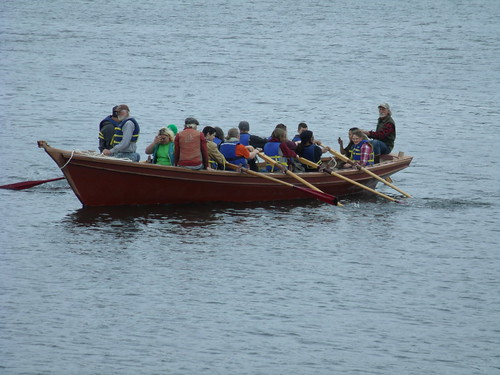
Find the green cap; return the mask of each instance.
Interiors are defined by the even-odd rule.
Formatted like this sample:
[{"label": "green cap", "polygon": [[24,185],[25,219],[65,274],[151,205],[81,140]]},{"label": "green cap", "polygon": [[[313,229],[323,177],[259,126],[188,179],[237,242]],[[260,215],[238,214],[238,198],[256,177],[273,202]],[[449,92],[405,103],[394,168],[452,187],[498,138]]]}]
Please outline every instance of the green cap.
[{"label": "green cap", "polygon": [[171,124],[166,127],[171,130],[174,134],[175,136],[178,132],[178,129],[176,125],[175,124]]}]

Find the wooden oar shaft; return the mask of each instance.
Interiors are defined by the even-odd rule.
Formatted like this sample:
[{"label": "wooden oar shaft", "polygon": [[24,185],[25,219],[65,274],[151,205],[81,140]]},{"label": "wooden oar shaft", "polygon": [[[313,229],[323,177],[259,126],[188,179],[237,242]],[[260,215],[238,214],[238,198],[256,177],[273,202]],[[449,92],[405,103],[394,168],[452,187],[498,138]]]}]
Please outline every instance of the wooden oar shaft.
[{"label": "wooden oar shaft", "polygon": [[[291,176],[310,188],[316,191],[321,192],[322,192],[320,189],[305,180],[296,174],[292,172],[287,169],[285,169],[285,173]],[[273,166],[279,164],[271,158],[265,154],[259,151],[258,155],[263,159],[272,164]]]},{"label": "wooden oar shaft", "polygon": [[[399,192],[407,197],[412,197],[411,195],[405,192],[389,182],[379,176],[371,171],[362,166],[358,166],[362,171],[370,175],[386,185],[390,187]],[[329,152],[337,157],[342,160],[351,164],[353,164],[353,161],[340,153],[334,150],[327,146],[326,147],[326,148]]]},{"label": "wooden oar shaft", "polygon": [[[241,168],[245,173],[255,176],[267,179],[276,183],[279,183],[289,187],[298,189],[311,195],[317,198],[330,204],[333,204],[342,207],[343,205],[337,201],[337,200],[334,196],[321,192],[312,191],[305,188],[302,188],[289,183],[270,176],[266,174],[253,171],[246,168]],[[240,167],[232,163],[226,162],[226,165],[233,169],[238,170]]]},{"label": "wooden oar shaft", "polygon": [[[340,174],[336,172],[330,171],[325,171],[325,172],[330,174],[331,175],[342,179],[350,183],[360,187],[364,189],[387,199],[391,201],[396,202],[396,199],[395,199],[377,191],[347,177]],[[317,164],[307,159],[300,157],[297,159],[302,163],[310,166],[313,168],[318,168]]]},{"label": "wooden oar shaft", "polygon": [[[246,168],[241,168],[245,173],[264,178],[277,183],[281,183],[282,184],[290,187],[294,187],[294,185],[285,181],[280,180],[263,173],[256,172]],[[236,170],[241,167],[234,164],[227,162],[226,161],[226,165]]]}]

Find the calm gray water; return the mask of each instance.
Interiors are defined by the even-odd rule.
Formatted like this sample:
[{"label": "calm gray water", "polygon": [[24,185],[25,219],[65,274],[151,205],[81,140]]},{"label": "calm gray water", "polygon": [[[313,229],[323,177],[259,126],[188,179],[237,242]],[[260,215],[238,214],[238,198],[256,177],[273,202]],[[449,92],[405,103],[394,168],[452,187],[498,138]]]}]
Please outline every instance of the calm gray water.
[{"label": "calm gray water", "polygon": [[[97,125],[115,104],[127,103],[142,126],[139,148],[142,152],[160,127],[195,115],[203,125],[220,126],[226,130],[247,119],[254,133],[267,136],[279,121],[293,129],[305,120],[324,143],[337,147],[335,140],[353,126],[374,128],[378,102],[390,102],[399,133],[395,149],[414,156],[412,167],[394,176],[394,183],[415,197],[400,205],[375,197],[350,198],[342,209],[317,202],[250,205],[84,209],[63,180],[23,191],[0,190],[1,217],[0,284],[0,374],[500,374],[499,171],[494,152],[499,123],[500,61],[500,4],[497,0],[447,1],[227,1],[37,1],[17,0],[0,2],[0,118],[2,142],[0,184],[61,176],[59,169],[35,143],[43,138],[56,148],[97,150]],[[399,198],[386,186],[378,190]]]}]

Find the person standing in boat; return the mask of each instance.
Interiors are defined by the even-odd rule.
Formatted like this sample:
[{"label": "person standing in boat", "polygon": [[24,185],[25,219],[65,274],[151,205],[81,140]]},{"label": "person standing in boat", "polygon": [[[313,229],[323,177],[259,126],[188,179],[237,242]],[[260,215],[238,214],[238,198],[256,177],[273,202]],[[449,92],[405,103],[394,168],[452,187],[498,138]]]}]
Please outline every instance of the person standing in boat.
[{"label": "person standing in boat", "polygon": [[240,136],[239,129],[235,128],[230,128],[227,134],[226,141],[220,145],[220,152],[223,154],[227,161],[236,165],[240,165],[246,168],[250,167],[250,168],[256,172],[257,168],[255,163],[249,163],[250,160],[254,160],[259,151],[252,146],[248,145],[247,146],[243,145],[240,141]]},{"label": "person standing in boat", "polygon": [[112,145],[114,146],[108,150],[107,149],[103,150],[103,155],[112,156],[119,158],[127,158],[133,161],[137,162],[140,160],[140,156],[136,151],[137,142],[139,137],[140,129],[138,122],[132,117],[130,117],[130,110],[128,106],[124,104],[120,104],[116,109],[118,119],[120,122],[115,128]]},{"label": "person standing in boat", "polygon": [[174,148],[175,152],[175,165],[186,168],[195,170],[206,169],[209,167],[209,160],[208,156],[207,143],[203,133],[197,130],[199,123],[197,119],[188,116],[185,120],[184,129],[176,135]]},{"label": "person standing in boat", "polygon": [[112,144],[114,132],[115,127],[119,125],[119,122],[116,110],[119,106],[114,106],[112,109],[112,114],[108,116],[101,121],[99,125],[99,150],[101,153],[106,149],[110,149],[113,147]]},{"label": "person standing in boat", "polygon": [[[352,132],[351,140],[353,143],[351,160],[355,161],[354,162],[354,167],[358,166],[366,167],[374,165],[374,152],[371,143],[367,140],[367,136],[359,129]],[[346,163],[342,168],[349,168],[353,167],[350,163]]]},{"label": "person standing in boat", "polygon": [[265,144],[267,141],[266,139],[249,133],[249,123],[246,121],[240,121],[239,125],[238,123],[238,127],[240,134],[240,143],[246,146],[250,145],[251,146],[255,148],[263,148]]},{"label": "person standing in boat", "polygon": [[174,165],[174,140],[175,136],[173,131],[169,129],[164,127],[159,130],[158,134],[150,145],[147,146],[145,153],[149,155],[153,155],[152,159],[152,163],[161,165],[172,166]]},{"label": "person standing in boat", "polygon": [[392,113],[388,103],[383,103],[378,106],[379,114],[376,130],[372,131],[362,130],[363,133],[372,139],[372,143],[376,159],[376,163],[381,155],[388,154],[392,151],[396,137],[396,129],[394,120],[392,118]]},{"label": "person standing in boat", "polygon": [[[318,164],[321,160],[322,154],[327,151],[314,143],[314,139],[313,132],[309,130],[301,131],[300,138],[300,142],[297,146],[297,148],[295,151],[298,155],[306,159]],[[306,165],[303,165],[305,172],[314,172],[319,170],[316,168],[312,168]]]},{"label": "person standing in boat", "polygon": [[205,137],[207,141],[207,146],[209,161],[209,166],[213,169],[217,169],[224,170],[225,168],[226,160],[223,154],[219,150],[216,143],[213,141],[216,135],[216,129],[210,126],[206,126],[202,132]]}]

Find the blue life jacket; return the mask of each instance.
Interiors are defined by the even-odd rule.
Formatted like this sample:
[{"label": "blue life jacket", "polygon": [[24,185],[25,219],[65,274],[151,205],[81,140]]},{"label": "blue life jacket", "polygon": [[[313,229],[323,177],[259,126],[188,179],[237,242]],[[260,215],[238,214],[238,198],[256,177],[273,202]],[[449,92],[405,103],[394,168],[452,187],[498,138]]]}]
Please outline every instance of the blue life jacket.
[{"label": "blue life jacket", "polygon": [[213,141],[217,146],[219,149],[222,142],[223,144],[223,142],[220,138],[216,137],[213,140]]},{"label": "blue life jacket", "polygon": [[[321,160],[321,158],[318,159],[315,151],[317,146],[314,144],[310,144],[312,145],[305,146],[303,149],[302,153],[302,157],[315,163],[319,163]],[[313,168],[305,164],[303,164],[304,167],[306,171],[317,171],[318,169]]]},{"label": "blue life jacket", "polygon": [[242,165],[243,167],[247,167],[247,162],[246,158],[236,155],[236,145],[241,144],[238,142],[225,142],[220,145],[220,151],[224,156],[228,162],[238,165]]},{"label": "blue life jacket", "polygon": [[114,128],[119,125],[119,122],[115,121],[112,117],[113,116],[109,115],[101,121],[99,125],[99,139],[104,139],[104,136],[102,132],[102,129],[106,123],[110,123],[112,124]]},{"label": "blue life jacket", "polygon": [[295,142],[300,142],[301,140],[300,136],[301,135],[297,134],[293,137],[292,141]]},{"label": "blue life jacket", "polygon": [[139,125],[135,119],[130,117],[130,118],[125,119],[117,125],[115,127],[115,133],[113,137],[112,144],[113,146],[118,144],[122,142],[123,136],[123,130],[122,128],[125,123],[129,120],[133,122],[135,126],[131,140],[131,142],[137,142],[139,136],[140,130],[140,129]]},{"label": "blue life jacket", "polygon": [[[276,162],[285,166],[285,167],[288,165],[287,160],[287,158],[280,154],[281,150],[280,149],[281,142],[267,142],[264,146],[264,150],[263,148],[264,153],[270,157]],[[279,168],[278,168],[273,165],[269,163],[266,163],[266,168],[268,172],[280,171],[279,170]]]},{"label": "blue life jacket", "polygon": [[246,146],[250,145],[249,144],[250,138],[250,134],[246,133],[242,133],[244,134],[240,134],[240,143]]},{"label": "blue life jacket", "polygon": [[[352,160],[359,161],[361,160],[361,148],[363,144],[367,143],[371,145],[367,140],[362,140],[358,145],[354,145],[352,148]],[[371,150],[366,166],[370,166],[374,165],[374,156],[373,147],[371,147]]]}]

